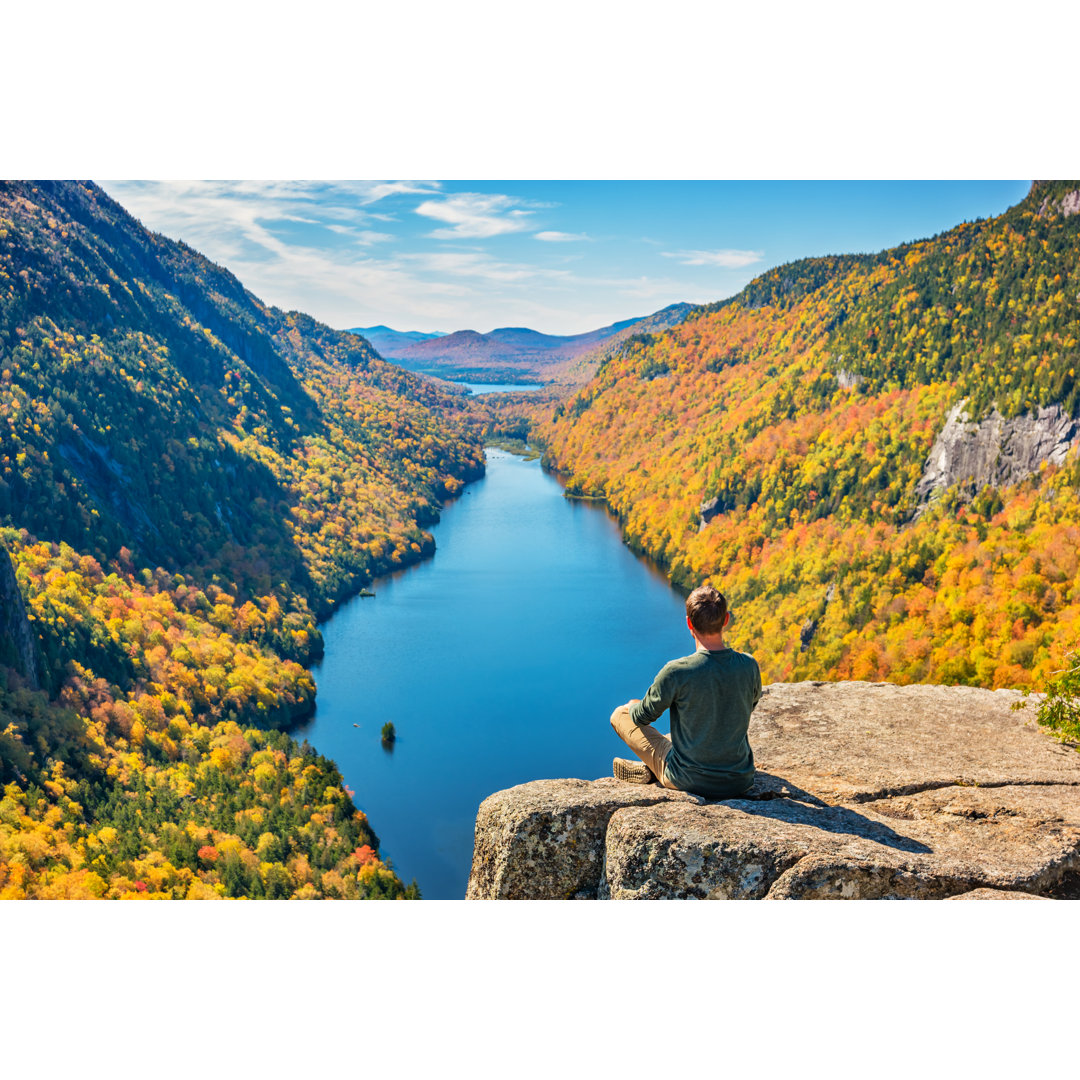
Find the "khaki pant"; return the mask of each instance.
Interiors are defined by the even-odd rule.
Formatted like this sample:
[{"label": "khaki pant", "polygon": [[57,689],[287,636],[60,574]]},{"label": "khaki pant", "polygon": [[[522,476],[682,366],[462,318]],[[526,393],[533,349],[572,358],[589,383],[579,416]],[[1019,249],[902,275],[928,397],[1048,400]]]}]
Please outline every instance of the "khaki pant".
[{"label": "khaki pant", "polygon": [[670,738],[658,732],[650,725],[639,726],[632,721],[628,705],[621,705],[611,715],[610,722],[614,730],[634,753],[640,759],[648,766],[662,786],[672,788],[671,784],[666,782],[664,775],[664,764],[672,746]]}]

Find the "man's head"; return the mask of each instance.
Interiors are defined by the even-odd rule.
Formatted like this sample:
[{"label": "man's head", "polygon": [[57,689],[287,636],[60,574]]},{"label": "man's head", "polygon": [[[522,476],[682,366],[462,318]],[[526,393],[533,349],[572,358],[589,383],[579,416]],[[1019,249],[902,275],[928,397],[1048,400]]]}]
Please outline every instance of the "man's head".
[{"label": "man's head", "polygon": [[728,608],[726,598],[711,585],[705,584],[693,590],[686,601],[686,614],[691,627],[698,635],[709,636],[720,635],[728,621]]}]

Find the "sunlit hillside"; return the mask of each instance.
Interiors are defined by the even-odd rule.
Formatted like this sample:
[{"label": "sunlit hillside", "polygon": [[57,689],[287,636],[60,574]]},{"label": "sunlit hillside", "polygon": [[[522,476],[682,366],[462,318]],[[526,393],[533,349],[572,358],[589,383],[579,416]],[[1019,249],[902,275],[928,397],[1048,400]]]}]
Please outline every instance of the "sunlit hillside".
[{"label": "sunlit hillside", "polygon": [[[660,560],[682,586],[712,579],[729,594],[735,613],[733,642],[757,654],[768,679],[835,678],[1027,686],[1047,675],[1080,640],[1080,592],[1076,588],[1080,534],[1080,471],[1074,450],[1080,332],[1080,182],[1039,183],[1022,203],[1002,215],[875,255],[811,259],[773,269],[728,301],[700,309],[675,328],[634,340],[605,362],[592,382],[562,404],[532,408],[532,435],[574,492],[604,497],[619,516],[630,543]],[[951,471],[935,479],[927,468],[929,455],[955,407]],[[983,441],[985,469],[963,472],[963,440]]]}]

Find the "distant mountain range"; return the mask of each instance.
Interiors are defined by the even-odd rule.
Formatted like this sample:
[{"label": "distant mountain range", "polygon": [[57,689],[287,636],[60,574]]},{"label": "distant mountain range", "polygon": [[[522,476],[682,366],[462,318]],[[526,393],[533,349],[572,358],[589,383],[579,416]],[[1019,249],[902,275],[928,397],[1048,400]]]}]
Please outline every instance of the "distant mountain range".
[{"label": "distant mountain range", "polygon": [[363,335],[383,357],[413,370],[452,379],[474,380],[493,379],[530,382],[551,380],[569,362],[594,351],[606,343],[632,335],[640,327],[641,332],[663,329],[681,322],[694,307],[680,302],[647,316],[630,318],[578,335],[550,335],[525,327],[502,327],[485,334],[468,329],[448,334],[395,331],[385,326],[354,328],[351,332]]},{"label": "distant mountain range", "polygon": [[393,357],[399,348],[430,339],[447,336],[444,332],[397,331],[385,325],[379,325],[370,327],[351,327],[347,332],[358,334],[366,338],[375,349],[384,357]]}]

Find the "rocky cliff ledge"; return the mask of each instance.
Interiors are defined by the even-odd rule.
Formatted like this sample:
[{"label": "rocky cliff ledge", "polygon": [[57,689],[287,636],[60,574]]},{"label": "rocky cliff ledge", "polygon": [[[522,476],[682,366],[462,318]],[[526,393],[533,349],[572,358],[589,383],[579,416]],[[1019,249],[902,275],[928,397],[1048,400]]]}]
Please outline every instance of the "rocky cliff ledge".
[{"label": "rocky cliff ledge", "polygon": [[1019,712],[1009,707],[1023,698],[1018,692],[957,687],[809,682],[771,685],[754,714],[750,734],[759,774],[751,793],[740,799],[711,803],[688,794],[604,778],[539,780],[495,793],[479,806],[468,898],[549,899],[755,899],[824,898],[899,899],[1000,896],[1080,898],[1080,753],[1046,735],[1034,722],[1034,704]]}]

